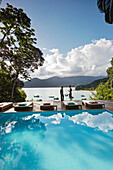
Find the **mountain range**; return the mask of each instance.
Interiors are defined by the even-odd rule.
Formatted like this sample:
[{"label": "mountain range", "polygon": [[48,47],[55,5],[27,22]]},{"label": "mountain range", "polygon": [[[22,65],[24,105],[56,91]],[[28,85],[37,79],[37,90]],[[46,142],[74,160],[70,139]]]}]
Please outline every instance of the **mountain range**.
[{"label": "mountain range", "polygon": [[81,76],[65,77],[61,77],[63,78],[59,77],[55,76],[56,77],[53,77],[46,79],[32,78],[31,81],[28,81],[24,82],[24,88],[45,87],[55,87],[66,86],[73,85],[71,86],[84,85],[90,83],[95,80],[105,78],[105,76]]},{"label": "mountain range", "polygon": [[101,79],[99,79],[95,80],[89,84],[84,85],[80,85],[76,86],[76,90],[95,90],[98,86],[100,83],[104,83],[103,84],[107,82],[108,81],[108,77]]}]

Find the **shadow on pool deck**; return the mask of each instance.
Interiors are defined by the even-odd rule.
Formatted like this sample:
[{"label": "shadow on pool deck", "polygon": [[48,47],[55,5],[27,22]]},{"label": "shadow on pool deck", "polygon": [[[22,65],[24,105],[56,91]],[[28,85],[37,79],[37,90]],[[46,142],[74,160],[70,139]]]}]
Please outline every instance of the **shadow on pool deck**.
[{"label": "shadow on pool deck", "polygon": [[[109,110],[113,112],[113,100],[96,100],[100,102],[100,103],[104,103],[105,105],[105,109]],[[64,108],[62,103],[60,102],[62,101],[54,101],[54,104],[57,105],[57,109],[58,111],[62,111],[66,109]],[[43,102],[35,102],[34,101],[33,112],[37,111],[41,111],[40,108],[40,104]],[[15,112],[14,109],[14,107],[6,111],[4,112],[6,113],[11,112]],[[86,107],[87,106],[82,105],[82,110],[90,110],[90,108]],[[74,101],[78,103],[81,104],[83,103],[81,102],[83,101],[79,100]]]}]

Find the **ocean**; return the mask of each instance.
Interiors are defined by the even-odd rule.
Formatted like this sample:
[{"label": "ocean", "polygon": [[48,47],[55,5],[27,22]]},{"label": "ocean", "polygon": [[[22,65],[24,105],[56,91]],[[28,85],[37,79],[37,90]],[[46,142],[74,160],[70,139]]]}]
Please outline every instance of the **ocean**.
[{"label": "ocean", "polygon": [[[50,100],[60,100],[60,87],[51,87],[47,88],[25,88],[21,89],[24,90],[27,95],[27,96],[26,100],[30,100],[33,99],[33,101],[39,101],[43,100],[41,101]],[[72,89],[72,92],[73,100],[78,100],[87,99],[87,101],[92,94],[92,92],[88,91],[81,91],[75,90],[74,86]],[[69,92],[68,93],[69,88],[68,87],[64,87],[64,100],[69,100],[69,94],[68,96]]]}]

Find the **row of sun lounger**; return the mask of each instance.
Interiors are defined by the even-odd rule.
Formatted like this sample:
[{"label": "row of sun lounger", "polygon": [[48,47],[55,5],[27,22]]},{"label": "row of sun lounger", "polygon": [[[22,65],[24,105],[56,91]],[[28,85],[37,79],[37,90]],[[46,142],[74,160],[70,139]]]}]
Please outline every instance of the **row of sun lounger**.
[{"label": "row of sun lounger", "polygon": [[69,109],[73,110],[78,109],[82,109],[82,104],[79,104],[73,101],[64,101],[63,104],[65,109],[67,109],[71,110]]},{"label": "row of sun lounger", "polygon": [[33,102],[23,102],[16,104],[14,107],[15,111],[22,111],[20,110],[24,111],[31,110],[33,109]]},{"label": "row of sun lounger", "polygon": [[43,102],[40,106],[40,110],[54,110],[56,108],[57,111],[57,106],[56,104],[55,106],[53,101],[48,101],[50,102]]},{"label": "row of sun lounger", "polygon": [[[90,101],[84,100],[82,100],[82,104],[79,104],[73,101],[63,101],[63,105],[65,109],[69,110],[82,109],[82,105],[85,105],[86,107],[93,108],[105,108],[105,104],[95,101],[91,101],[90,99]],[[57,105],[54,105],[53,100],[52,102],[46,103],[41,104],[40,106],[40,110],[54,110],[55,107],[57,111]]]},{"label": "row of sun lounger", "polygon": [[1,112],[10,108],[14,106],[15,111],[19,111],[24,110],[22,111],[30,110],[31,109],[32,111],[33,107],[33,102],[22,102],[15,105],[13,105],[13,102],[3,102],[1,103],[0,104],[0,110]]},{"label": "row of sun lounger", "polygon": [[4,111],[4,110],[9,108],[12,107],[13,107],[13,102],[2,102],[4,103],[0,103],[0,111]]},{"label": "row of sun lounger", "polygon": [[92,100],[88,101],[89,100],[85,101],[87,100],[82,100],[82,104],[90,108],[105,108],[105,104],[101,103],[97,101],[90,101]]},{"label": "row of sun lounger", "polygon": [[[86,107],[93,108],[93,109],[96,108],[105,108],[105,104],[95,101],[91,100],[90,101],[86,100],[82,100],[82,104],[76,103],[78,102],[70,101],[63,101],[64,110],[65,109],[69,110],[82,109],[82,105],[85,105]],[[14,106],[14,110],[17,111],[29,111],[33,109],[33,102],[22,102],[20,103],[19,103],[15,105]],[[40,105],[40,110],[57,110],[57,105],[55,105],[53,101],[48,101],[50,102],[44,102],[41,104]],[[0,103],[0,111],[3,111],[11,107],[13,107],[13,103],[11,102],[2,102],[4,103]]]}]

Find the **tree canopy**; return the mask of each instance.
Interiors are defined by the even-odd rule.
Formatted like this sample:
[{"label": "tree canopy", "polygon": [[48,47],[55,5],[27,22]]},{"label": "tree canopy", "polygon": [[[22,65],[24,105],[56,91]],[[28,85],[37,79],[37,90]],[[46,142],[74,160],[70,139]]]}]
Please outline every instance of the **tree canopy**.
[{"label": "tree canopy", "polygon": [[13,79],[13,75],[10,74],[8,69],[6,70],[0,69],[0,102],[14,101],[16,102],[21,101],[25,101],[26,95],[24,91],[23,90],[19,90],[23,87],[24,83],[18,79],[16,82],[14,90],[14,96],[12,100],[12,95]]},{"label": "tree canopy", "polygon": [[113,59],[112,57],[111,64],[111,68],[110,66],[107,70],[107,74],[108,74],[111,85],[111,89],[113,87],[113,83],[112,85],[113,79]]},{"label": "tree canopy", "polygon": [[[36,71],[34,70],[39,68],[38,67],[43,65],[44,59],[42,56],[43,54],[40,49],[36,47],[37,41],[35,37],[35,31],[31,26],[31,19],[24,13],[23,9],[18,9],[7,3],[7,7],[5,8],[1,8],[0,11],[0,31],[2,35],[2,37],[0,40],[0,69],[8,68],[10,71],[9,70],[10,77],[13,77],[12,84],[13,82],[12,91],[12,97],[13,97],[15,85],[19,77],[26,79],[30,79],[30,73]],[[4,66],[4,67],[1,66],[5,65]]]},{"label": "tree canopy", "polygon": [[31,28],[31,21],[29,17],[24,13],[22,9],[19,9],[15,8],[11,5],[7,4],[7,6],[4,10],[4,8],[1,8],[0,13],[0,21],[1,25],[0,30],[2,34],[3,35],[1,40],[0,41],[0,57],[2,62],[9,63],[13,71],[18,77],[19,73],[22,77],[27,78],[29,77],[29,73],[28,70],[33,72],[36,69],[43,64],[44,60],[42,56],[42,51],[41,53],[40,49],[35,47],[34,44],[36,44],[36,40],[38,40],[34,37],[35,35],[35,30]]},{"label": "tree canopy", "polygon": [[106,71],[108,75],[109,78],[108,79],[106,83],[100,83],[96,89],[96,94],[93,93],[93,97],[89,97],[92,99],[108,100],[113,100],[113,83],[112,85],[113,79],[113,59],[112,57],[111,63],[111,67],[109,67]]},{"label": "tree canopy", "polygon": [[100,11],[101,12],[105,13],[105,21],[110,24],[113,24],[113,0],[97,0],[97,5]]}]

